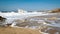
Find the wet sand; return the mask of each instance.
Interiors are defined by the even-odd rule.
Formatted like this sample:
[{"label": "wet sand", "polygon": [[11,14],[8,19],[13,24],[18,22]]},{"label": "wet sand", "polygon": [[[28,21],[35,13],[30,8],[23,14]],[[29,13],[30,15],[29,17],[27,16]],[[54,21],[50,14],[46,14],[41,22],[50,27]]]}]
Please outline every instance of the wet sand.
[{"label": "wet sand", "polygon": [[39,31],[35,30],[28,29],[22,28],[18,28],[6,27],[0,27],[0,34],[41,34]]}]

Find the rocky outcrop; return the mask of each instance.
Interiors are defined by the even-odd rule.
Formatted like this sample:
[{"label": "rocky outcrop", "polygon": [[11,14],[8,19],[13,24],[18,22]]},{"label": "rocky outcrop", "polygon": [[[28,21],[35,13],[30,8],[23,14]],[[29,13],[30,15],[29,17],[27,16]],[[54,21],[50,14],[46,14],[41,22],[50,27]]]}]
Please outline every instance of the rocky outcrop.
[{"label": "rocky outcrop", "polygon": [[0,17],[0,22],[1,22],[6,20],[7,19],[1,16]]},{"label": "rocky outcrop", "polygon": [[7,19],[1,16],[0,17],[0,26],[5,26],[5,21]]},{"label": "rocky outcrop", "polygon": [[50,12],[51,13],[60,13],[60,7],[59,9],[55,9]]}]

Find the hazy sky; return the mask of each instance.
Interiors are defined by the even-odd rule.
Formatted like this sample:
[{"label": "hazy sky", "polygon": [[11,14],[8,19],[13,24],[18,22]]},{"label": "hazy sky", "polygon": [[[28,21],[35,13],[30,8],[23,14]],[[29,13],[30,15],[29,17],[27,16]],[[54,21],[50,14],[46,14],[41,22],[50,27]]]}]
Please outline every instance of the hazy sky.
[{"label": "hazy sky", "polygon": [[19,9],[30,10],[40,10],[43,9],[41,10],[45,9],[49,9],[60,8],[60,0],[0,0],[0,10],[15,10]]}]

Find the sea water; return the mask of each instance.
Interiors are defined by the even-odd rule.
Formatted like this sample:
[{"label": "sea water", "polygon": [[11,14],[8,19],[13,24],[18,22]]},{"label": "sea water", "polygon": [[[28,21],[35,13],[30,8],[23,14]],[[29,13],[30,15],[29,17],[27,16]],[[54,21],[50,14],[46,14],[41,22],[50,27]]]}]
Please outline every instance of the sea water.
[{"label": "sea water", "polygon": [[[12,23],[13,27],[15,27],[15,26],[17,22],[14,22],[14,20],[24,20],[24,19],[27,19],[28,17],[33,17],[33,16],[44,16],[49,14],[38,14],[38,13],[26,13],[26,14],[19,14],[19,13],[0,13],[0,16],[2,16],[8,19],[7,19],[5,23]],[[58,22],[58,20],[57,21],[49,21],[51,24],[45,23],[45,20],[44,19],[41,20],[41,19],[38,18],[32,18],[32,19],[31,18],[29,24],[27,26],[23,28],[31,28],[31,29],[38,29],[39,27],[42,27],[43,28],[44,24],[45,26],[57,27],[60,28],[60,22]],[[37,23],[36,23],[37,25],[34,25],[35,24],[34,21],[37,21]],[[51,23],[51,22],[54,22],[54,23]],[[60,18],[58,18],[60,20]],[[31,20],[33,21],[31,22]],[[56,22],[58,22],[57,24]],[[31,27],[30,25],[32,25]],[[48,20],[46,19],[48,21]],[[42,22],[44,22],[42,23]],[[41,22],[41,23],[40,23]],[[20,23],[21,24],[21,23]],[[45,24],[44,23],[45,23]],[[42,24],[42,25],[41,25]]]}]

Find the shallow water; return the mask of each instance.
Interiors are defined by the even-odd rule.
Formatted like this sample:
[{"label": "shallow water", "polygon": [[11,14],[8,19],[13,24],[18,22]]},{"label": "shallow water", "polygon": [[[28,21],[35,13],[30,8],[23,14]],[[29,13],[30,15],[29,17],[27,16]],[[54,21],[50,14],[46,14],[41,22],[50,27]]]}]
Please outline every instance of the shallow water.
[{"label": "shallow water", "polygon": [[[11,16],[4,16],[8,19],[3,23],[10,24],[8,23],[12,23],[13,28],[15,26],[26,28],[36,29],[40,30],[41,28],[42,32],[52,33],[47,31],[51,31],[49,30],[54,31],[59,32],[59,34],[60,34],[60,20],[60,16],[54,15],[46,15],[42,17],[44,18],[38,17],[37,18],[35,17],[31,18],[31,16],[34,16],[32,15],[37,16],[35,14],[31,15],[23,15]],[[48,20],[46,19],[51,17],[57,17],[57,19],[55,20]],[[39,16],[38,13],[37,15]],[[41,16],[41,15],[40,14],[40,16]],[[26,19],[26,20],[25,21],[25,19]],[[23,20],[24,20],[24,21],[23,22]],[[44,29],[45,29],[45,30],[44,31]]]}]

